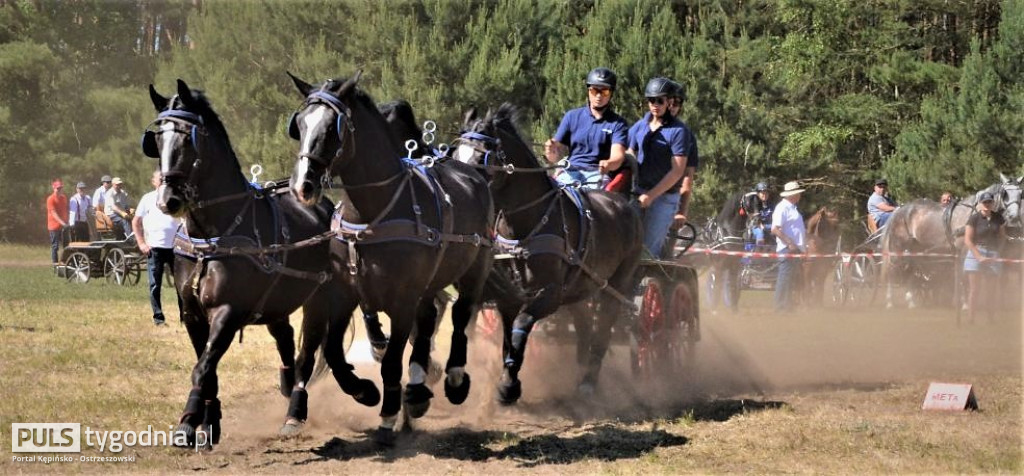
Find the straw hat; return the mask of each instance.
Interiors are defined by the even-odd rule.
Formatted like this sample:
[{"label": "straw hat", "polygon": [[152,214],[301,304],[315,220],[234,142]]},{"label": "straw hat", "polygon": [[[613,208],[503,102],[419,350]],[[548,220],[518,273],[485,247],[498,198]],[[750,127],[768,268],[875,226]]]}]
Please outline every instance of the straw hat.
[{"label": "straw hat", "polygon": [[121,178],[119,177],[114,177],[112,180],[112,184],[122,184],[123,182]]},{"label": "straw hat", "polygon": [[779,195],[783,198],[802,193],[806,190],[800,187],[800,183],[797,181],[790,181],[785,184],[783,191]]}]

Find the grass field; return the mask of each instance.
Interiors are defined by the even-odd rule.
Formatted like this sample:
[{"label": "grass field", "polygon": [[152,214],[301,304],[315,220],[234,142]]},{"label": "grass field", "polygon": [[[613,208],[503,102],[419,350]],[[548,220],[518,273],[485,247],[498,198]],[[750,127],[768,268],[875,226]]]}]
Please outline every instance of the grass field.
[{"label": "grass field", "polygon": [[[369,443],[366,433],[376,427],[378,410],[359,407],[326,380],[311,392],[311,423],[300,437],[282,441],[275,435],[287,406],[276,390],[278,358],[265,328],[248,328],[241,345],[237,339],[220,366],[220,396],[225,412],[223,444],[208,454],[170,448],[126,448],[119,454],[134,456],[135,462],[107,463],[81,462],[44,464],[13,461],[13,454],[0,461],[0,473],[83,472],[210,472],[470,473],[536,472],[547,473],[883,473],[1022,473],[1021,311],[999,313],[994,321],[957,326],[951,310],[904,311],[812,309],[785,316],[765,314],[771,298],[764,292],[746,294],[739,314],[703,312],[700,376],[656,396],[627,379],[622,349],[612,349],[597,403],[583,404],[572,395],[575,368],[564,365],[568,352],[556,345],[526,364],[523,401],[515,408],[502,408],[492,402],[497,356],[490,345],[478,344],[470,367],[475,387],[463,408],[447,404],[439,387],[430,413],[392,449],[382,450]],[[0,246],[0,447],[11,448],[10,427],[13,422],[78,422],[94,430],[161,430],[176,422],[189,389],[189,376],[195,359],[183,327],[171,318],[166,328],[152,325],[145,284],[125,289],[97,280],[84,285],[69,284],[53,276],[45,247]],[[919,409],[930,380],[974,383],[981,412],[929,412]],[[360,365],[358,372],[379,382],[378,366]],[[83,448],[83,455],[102,455],[97,448]]]}]

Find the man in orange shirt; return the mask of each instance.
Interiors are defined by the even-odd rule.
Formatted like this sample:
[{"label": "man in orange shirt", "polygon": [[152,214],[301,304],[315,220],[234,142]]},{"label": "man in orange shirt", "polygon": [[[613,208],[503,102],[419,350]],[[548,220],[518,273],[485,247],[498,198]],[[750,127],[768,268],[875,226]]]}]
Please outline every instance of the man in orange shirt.
[{"label": "man in orange shirt", "polygon": [[68,226],[69,212],[69,207],[68,198],[62,193],[63,185],[61,179],[55,179],[52,183],[53,193],[47,197],[46,201],[47,215],[47,226],[49,233],[51,248],[51,259],[52,263],[57,263],[58,249],[62,243],[62,229]]}]

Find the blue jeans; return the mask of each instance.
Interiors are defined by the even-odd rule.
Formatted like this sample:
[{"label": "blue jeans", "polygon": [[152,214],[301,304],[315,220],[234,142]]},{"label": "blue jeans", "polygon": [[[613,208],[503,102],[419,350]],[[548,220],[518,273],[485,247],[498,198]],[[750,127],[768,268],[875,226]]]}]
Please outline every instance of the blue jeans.
[{"label": "blue jeans", "polygon": [[875,217],[875,222],[877,227],[880,228],[885,225],[892,216],[893,212],[879,212]]},{"label": "blue jeans", "polygon": [[598,169],[590,170],[582,170],[574,168],[561,170],[555,177],[556,181],[561,184],[568,185],[578,182],[585,188],[596,189],[602,188],[605,182],[605,178]]},{"label": "blue jeans", "polygon": [[[172,249],[166,248],[151,248],[150,252],[147,258],[150,302],[153,313],[153,318],[155,322],[164,322],[164,317],[161,304],[161,287],[166,266],[168,272],[173,274],[175,257]],[[181,309],[181,301],[179,296],[178,301],[179,309]]]},{"label": "blue jeans", "polygon": [[[800,278],[799,274],[802,260],[795,258],[780,257],[774,297],[775,311],[780,312],[790,311],[793,308],[792,297]],[[780,254],[791,254],[795,252],[788,250],[777,252]]]},{"label": "blue jeans", "polygon": [[114,214],[116,215],[108,215],[112,223],[112,230],[115,240],[122,240],[126,239],[127,232],[131,230],[131,224],[126,222],[121,216]]},{"label": "blue jeans", "polygon": [[51,248],[51,263],[58,263],[58,250],[62,242],[62,232],[59,228],[58,230],[49,230],[49,236]]},{"label": "blue jeans", "polygon": [[668,232],[674,220],[674,216],[679,204],[680,195],[671,191],[658,197],[642,212],[644,231],[644,245],[651,258],[660,258],[662,249],[666,240]]}]

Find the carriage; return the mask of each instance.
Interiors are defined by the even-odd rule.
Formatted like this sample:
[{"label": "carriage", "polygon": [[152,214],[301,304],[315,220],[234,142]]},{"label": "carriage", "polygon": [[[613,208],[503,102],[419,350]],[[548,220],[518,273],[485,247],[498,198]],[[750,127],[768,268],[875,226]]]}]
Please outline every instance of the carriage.
[{"label": "carriage", "polygon": [[[832,275],[832,298],[834,303],[838,305],[854,304],[858,305],[869,304],[875,302],[880,281],[882,259],[878,252],[881,248],[882,230],[877,230],[873,233],[869,233],[868,237],[849,252],[839,252],[840,259],[836,261]],[[841,249],[841,241],[836,249]]]},{"label": "carriage", "polygon": [[86,283],[93,278],[105,278],[108,283],[124,286],[135,286],[139,282],[146,259],[140,252],[134,235],[130,235],[124,240],[104,240],[88,242],[70,242],[61,251],[57,268],[57,276],[74,283]]}]

